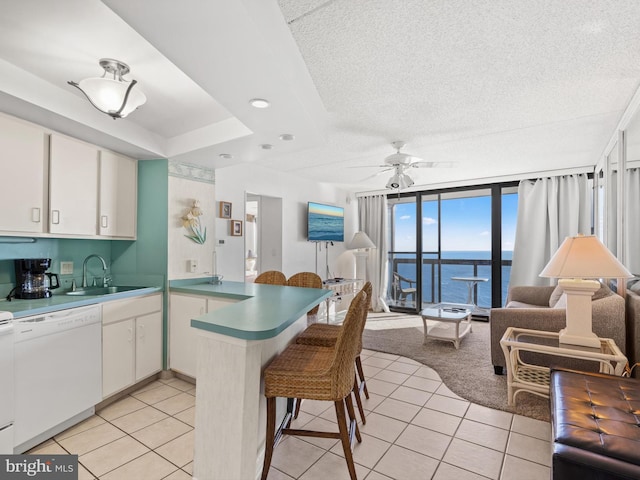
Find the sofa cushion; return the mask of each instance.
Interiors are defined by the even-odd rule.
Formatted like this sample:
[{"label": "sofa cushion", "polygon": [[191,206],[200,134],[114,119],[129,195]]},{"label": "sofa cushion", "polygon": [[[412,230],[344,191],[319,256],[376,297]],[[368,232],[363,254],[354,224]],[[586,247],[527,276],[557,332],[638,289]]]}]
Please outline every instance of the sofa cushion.
[{"label": "sofa cushion", "polygon": [[551,294],[550,298],[549,299],[549,307],[554,308],[556,304],[560,298],[563,294],[563,288],[559,285],[558,284]]},{"label": "sofa cushion", "polygon": [[595,292],[592,298],[592,301],[600,299],[608,296],[613,294],[612,290],[606,285],[602,284],[601,285],[600,289]]},{"label": "sofa cushion", "polygon": [[562,294],[558,300],[552,308],[557,309],[566,309],[567,305],[567,295],[566,293],[562,293]]},{"label": "sofa cushion", "polygon": [[548,308],[548,307],[541,305],[530,304],[523,302],[512,300],[505,305],[505,308],[532,308],[543,309]]}]

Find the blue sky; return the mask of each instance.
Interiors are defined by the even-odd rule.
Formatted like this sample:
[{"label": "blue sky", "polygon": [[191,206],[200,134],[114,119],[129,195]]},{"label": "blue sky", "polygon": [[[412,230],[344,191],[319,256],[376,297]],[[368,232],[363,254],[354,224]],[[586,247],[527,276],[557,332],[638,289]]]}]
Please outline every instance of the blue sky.
[{"label": "blue sky", "polygon": [[[475,197],[443,200],[441,207],[442,222],[441,233],[443,251],[458,251],[462,250],[489,251],[491,247],[491,201],[490,196]],[[415,217],[416,213],[414,203],[396,204],[395,245],[395,251],[415,251],[416,227]],[[517,210],[517,194],[503,195],[502,211],[503,215],[502,233],[502,250],[513,250]],[[436,201],[423,202],[423,251],[430,251],[437,250],[438,218]]]}]

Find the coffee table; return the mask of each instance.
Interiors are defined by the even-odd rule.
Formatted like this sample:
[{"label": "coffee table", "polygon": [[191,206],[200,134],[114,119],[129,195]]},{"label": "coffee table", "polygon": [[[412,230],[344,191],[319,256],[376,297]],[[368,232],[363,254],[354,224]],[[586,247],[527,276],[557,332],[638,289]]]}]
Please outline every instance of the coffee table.
[{"label": "coffee table", "polygon": [[[424,309],[420,313],[424,326],[424,340],[423,344],[426,344],[427,338],[432,338],[452,342],[457,350],[458,349],[462,338],[472,331],[471,316],[474,306],[469,304],[438,303]],[[432,327],[429,331],[427,324],[427,320],[435,320],[442,323]]]}]

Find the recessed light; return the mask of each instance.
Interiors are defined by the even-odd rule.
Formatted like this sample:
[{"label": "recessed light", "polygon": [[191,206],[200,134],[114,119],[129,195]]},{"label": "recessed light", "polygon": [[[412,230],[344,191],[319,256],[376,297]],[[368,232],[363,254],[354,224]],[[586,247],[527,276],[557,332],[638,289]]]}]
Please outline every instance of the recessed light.
[{"label": "recessed light", "polygon": [[273,145],[269,144],[261,144],[260,147],[265,150],[269,150],[273,148]]},{"label": "recessed light", "polygon": [[270,106],[270,102],[268,100],[259,98],[254,98],[249,101],[250,105],[254,107],[255,108],[266,108]]},{"label": "recessed light", "polygon": [[291,141],[295,139],[295,136],[291,134],[283,134],[279,136],[280,140],[287,141]]},{"label": "recessed light", "polygon": [[234,157],[230,154],[226,153],[221,153],[220,152],[219,157],[225,159],[230,159]]}]

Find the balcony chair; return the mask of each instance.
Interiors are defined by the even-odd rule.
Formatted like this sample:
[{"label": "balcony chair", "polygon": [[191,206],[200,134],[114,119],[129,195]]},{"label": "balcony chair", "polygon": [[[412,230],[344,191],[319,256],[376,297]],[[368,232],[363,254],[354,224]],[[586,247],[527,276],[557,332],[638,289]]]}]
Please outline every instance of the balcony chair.
[{"label": "balcony chair", "polygon": [[[364,392],[365,397],[369,400],[369,396],[360,356],[362,349],[362,333],[364,329],[369,308],[371,303],[372,287],[371,283],[367,282],[362,289],[367,295],[367,302],[366,307],[363,312],[364,319],[358,340],[357,354],[355,361],[357,375],[354,379],[354,394],[363,425],[366,421],[360,393]],[[317,323],[311,325],[299,335],[296,338],[296,343],[301,344],[333,348],[343,327],[339,325],[322,324]],[[298,402],[294,418],[297,418],[301,401]],[[358,385],[358,376],[360,382]]]},{"label": "balcony chair", "polygon": [[[355,373],[355,358],[358,352],[358,340],[365,317],[363,312],[368,302],[366,292],[360,291],[351,303],[344,322],[333,348],[296,344],[291,344],[271,362],[264,372],[265,395],[267,399],[267,420],[265,454],[261,480],[267,479],[274,449],[282,435],[293,435],[340,439],[351,480],[357,480],[351,447],[353,436],[361,443],[361,438],[355,416],[351,395]],[[338,432],[315,431],[290,428],[295,401],[294,399],[307,399],[334,402],[338,427]],[[276,433],[276,397],[287,397],[287,412]],[[349,415],[348,424],[346,416],[347,411]]]},{"label": "balcony chair", "polygon": [[258,275],[254,281],[254,283],[263,284],[267,284],[283,286],[287,286],[287,280],[285,275],[281,271],[269,270],[271,271],[266,271]]},{"label": "balcony chair", "polygon": [[[412,286],[416,283],[415,280],[408,279],[396,272],[393,273],[392,289],[394,302],[397,304],[401,303],[402,305],[406,305],[408,295],[412,297],[412,301],[415,302],[416,300],[416,293],[417,289]],[[408,287],[403,287],[403,283],[408,285]]]},{"label": "balcony chair", "polygon": [[[323,289],[323,285],[321,277],[316,274],[312,272],[301,272],[295,274],[288,279],[287,284],[288,286]],[[316,315],[319,309],[319,305],[318,305],[308,312],[307,313],[308,316],[312,315]]]}]

